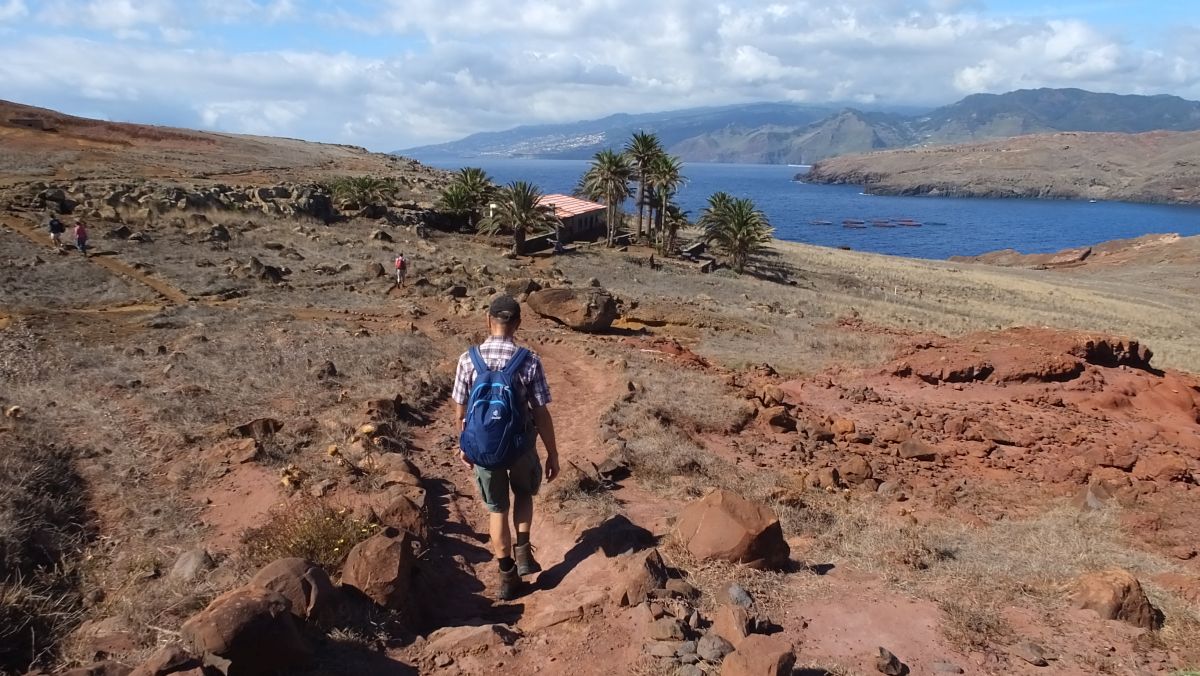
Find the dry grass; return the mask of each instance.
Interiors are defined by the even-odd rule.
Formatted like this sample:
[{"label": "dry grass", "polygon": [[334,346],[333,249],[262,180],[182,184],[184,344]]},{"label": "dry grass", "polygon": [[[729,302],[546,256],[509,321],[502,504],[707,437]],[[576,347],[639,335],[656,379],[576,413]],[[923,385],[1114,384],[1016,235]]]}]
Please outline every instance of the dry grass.
[{"label": "dry grass", "polygon": [[61,641],[78,623],[82,613],[77,564],[91,531],[82,483],[74,468],[74,450],[51,442],[30,426],[18,422],[17,430],[0,438],[0,522],[0,669],[20,672],[32,665],[51,663]]},{"label": "dry grass", "polygon": [[1154,279],[1161,272],[1149,265],[1111,279],[1102,274],[1076,274],[1011,269],[901,258],[780,242],[775,244],[795,286],[767,282],[744,276],[736,278],[684,273],[668,268],[654,272],[613,256],[585,255],[566,258],[560,264],[573,278],[595,277],[625,299],[639,301],[638,319],[655,319],[655,312],[684,325],[663,327],[662,331],[697,337],[697,352],[729,366],[767,361],[784,373],[811,373],[834,363],[871,364],[886,358],[889,341],[877,337],[841,335],[830,327],[831,321],[856,311],[866,323],[915,332],[934,332],[947,335],[1025,325],[1109,332],[1137,337],[1157,351],[1157,364],[1200,372],[1200,348],[1194,342],[1189,318],[1200,314],[1200,299],[1185,289],[1165,288]]},{"label": "dry grass", "polygon": [[267,522],[246,532],[242,540],[241,557],[249,566],[256,568],[281,558],[296,557],[308,560],[321,566],[331,573],[339,571],[349,552],[356,545],[378,531],[378,526],[355,517],[349,509],[337,507],[316,499],[305,499],[279,506],[271,512]]}]

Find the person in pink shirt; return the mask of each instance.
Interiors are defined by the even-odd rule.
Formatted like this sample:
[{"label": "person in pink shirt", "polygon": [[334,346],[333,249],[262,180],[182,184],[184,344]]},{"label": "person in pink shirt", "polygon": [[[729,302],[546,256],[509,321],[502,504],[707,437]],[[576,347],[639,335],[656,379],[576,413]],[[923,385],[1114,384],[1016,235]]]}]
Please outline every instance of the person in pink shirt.
[{"label": "person in pink shirt", "polygon": [[396,284],[402,287],[407,273],[407,260],[401,252],[395,259],[394,264],[396,276]]},{"label": "person in pink shirt", "polygon": [[88,232],[86,226],[82,220],[76,222],[74,229],[74,236],[77,248],[80,252],[86,255],[87,249]]}]

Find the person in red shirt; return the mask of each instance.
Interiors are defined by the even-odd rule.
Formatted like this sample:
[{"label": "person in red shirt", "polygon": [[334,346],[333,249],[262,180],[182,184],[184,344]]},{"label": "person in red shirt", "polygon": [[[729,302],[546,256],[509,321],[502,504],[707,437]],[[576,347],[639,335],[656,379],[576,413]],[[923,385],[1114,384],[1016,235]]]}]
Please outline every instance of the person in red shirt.
[{"label": "person in red shirt", "polygon": [[86,226],[82,220],[76,222],[74,229],[74,235],[76,246],[80,253],[86,255],[87,249],[88,232]]},{"label": "person in red shirt", "polygon": [[401,252],[397,256],[394,262],[396,277],[396,282],[398,286],[402,286],[407,272],[407,260]]}]

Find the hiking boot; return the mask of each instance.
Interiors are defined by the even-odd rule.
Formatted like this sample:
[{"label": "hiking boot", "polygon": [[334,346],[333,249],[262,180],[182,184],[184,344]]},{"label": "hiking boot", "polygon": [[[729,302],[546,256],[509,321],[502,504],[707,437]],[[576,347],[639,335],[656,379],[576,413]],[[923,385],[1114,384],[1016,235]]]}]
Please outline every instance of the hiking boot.
[{"label": "hiking boot", "polygon": [[500,582],[497,595],[499,600],[507,601],[515,599],[517,597],[521,581],[516,565],[508,570],[500,570],[499,573]]},{"label": "hiking boot", "polygon": [[516,567],[517,573],[521,576],[530,575],[541,571],[542,569],[533,556],[533,548],[531,544],[527,543],[523,545],[518,545],[514,547],[514,558],[516,562]]}]

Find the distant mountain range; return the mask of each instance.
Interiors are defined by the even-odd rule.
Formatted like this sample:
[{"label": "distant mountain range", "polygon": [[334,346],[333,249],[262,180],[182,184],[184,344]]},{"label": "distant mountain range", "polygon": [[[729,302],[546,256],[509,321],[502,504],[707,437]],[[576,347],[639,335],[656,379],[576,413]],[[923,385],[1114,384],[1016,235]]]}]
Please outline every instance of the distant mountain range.
[{"label": "distant mountain range", "polygon": [[929,146],[1064,131],[1137,133],[1157,130],[1200,131],[1200,103],[1168,95],[1143,96],[1095,93],[1077,89],[1017,90],[1001,95],[977,94],[922,114],[892,111],[870,112],[847,107],[777,103],[761,103],[636,115],[621,114],[584,122],[521,127],[501,132],[478,133],[454,142],[408,149],[398,153],[419,159],[458,157],[515,157],[557,159],[585,159],[604,148],[621,147],[632,133],[641,130],[656,133],[671,152],[691,162],[806,164],[834,156],[885,149]]}]

